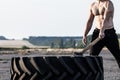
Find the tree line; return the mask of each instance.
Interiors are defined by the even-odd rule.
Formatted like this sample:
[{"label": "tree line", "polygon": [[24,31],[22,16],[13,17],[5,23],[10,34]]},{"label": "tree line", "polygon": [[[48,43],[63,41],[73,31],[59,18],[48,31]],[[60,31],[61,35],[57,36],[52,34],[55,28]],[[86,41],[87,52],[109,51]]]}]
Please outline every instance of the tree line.
[{"label": "tree line", "polygon": [[[23,40],[26,40],[35,45],[40,46],[50,46],[52,48],[82,48],[86,47],[82,42],[82,37],[80,36],[74,36],[76,37],[72,36],[66,36],[60,37],[54,36],[50,37],[52,36],[36,36],[38,37],[34,36],[30,36],[29,38],[23,38]],[[91,35],[89,35],[87,39],[87,43],[89,44],[91,40]],[[0,40],[10,40],[4,37],[5,36],[0,36]],[[118,34],[119,42],[120,40],[120,34]]]}]

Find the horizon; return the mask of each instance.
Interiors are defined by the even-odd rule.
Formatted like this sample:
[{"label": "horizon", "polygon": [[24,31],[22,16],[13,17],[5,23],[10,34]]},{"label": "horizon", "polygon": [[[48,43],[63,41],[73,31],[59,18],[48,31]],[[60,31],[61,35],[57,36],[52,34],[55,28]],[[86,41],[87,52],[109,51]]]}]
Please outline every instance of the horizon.
[{"label": "horizon", "polygon": [[[9,40],[22,40],[26,38],[29,39],[31,37],[78,37],[82,38],[84,36],[33,36],[23,37],[18,39],[14,38],[9,38],[5,36],[0,35],[0,37],[3,37]],[[120,33],[117,33],[117,35],[120,35]],[[89,36],[93,34],[89,34],[88,36]]]},{"label": "horizon", "polygon": [[7,38],[6,36],[2,36],[2,34],[0,37],[3,37],[9,40],[21,40],[25,38],[29,39],[31,37],[80,37],[81,38],[83,36],[32,36],[24,37],[20,39],[12,38]]}]

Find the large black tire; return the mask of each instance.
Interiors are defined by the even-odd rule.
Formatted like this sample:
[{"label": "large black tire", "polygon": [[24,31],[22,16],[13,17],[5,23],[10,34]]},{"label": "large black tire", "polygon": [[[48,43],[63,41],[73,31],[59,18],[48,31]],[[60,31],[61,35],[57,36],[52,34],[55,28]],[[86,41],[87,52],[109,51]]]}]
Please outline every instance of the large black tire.
[{"label": "large black tire", "polygon": [[64,56],[47,56],[31,57],[13,57],[11,61],[11,70],[10,68],[11,74],[11,80],[104,80],[104,74],[103,65],[103,61],[102,57],[88,56],[66,56],[62,55]]}]

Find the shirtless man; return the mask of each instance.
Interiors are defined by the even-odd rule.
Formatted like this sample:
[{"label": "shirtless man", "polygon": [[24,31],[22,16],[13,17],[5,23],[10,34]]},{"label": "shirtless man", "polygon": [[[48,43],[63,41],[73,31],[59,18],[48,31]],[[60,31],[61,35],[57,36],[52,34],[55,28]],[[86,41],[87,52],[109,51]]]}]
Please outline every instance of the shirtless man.
[{"label": "shirtless man", "polygon": [[83,43],[86,44],[87,36],[87,35],[89,32],[92,26],[94,18],[96,22],[96,27],[93,32],[92,37],[92,41],[96,39],[98,36],[101,40],[99,41],[91,48],[90,53],[92,55],[96,55],[98,56],[103,47],[106,46],[113,55],[115,58],[118,64],[118,65],[120,69],[120,54],[119,47],[118,38],[115,31],[113,21],[114,11],[114,7],[113,3],[109,0],[95,0],[97,1],[93,2],[90,8],[90,15],[88,19],[85,31],[83,37]]}]

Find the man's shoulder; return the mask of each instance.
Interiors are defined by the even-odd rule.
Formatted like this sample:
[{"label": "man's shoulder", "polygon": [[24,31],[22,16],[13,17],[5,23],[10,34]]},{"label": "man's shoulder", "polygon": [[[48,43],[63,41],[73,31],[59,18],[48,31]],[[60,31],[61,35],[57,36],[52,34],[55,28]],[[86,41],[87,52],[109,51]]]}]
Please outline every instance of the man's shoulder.
[{"label": "man's shoulder", "polygon": [[110,0],[107,0],[111,3],[114,3]]},{"label": "man's shoulder", "polygon": [[113,2],[110,0],[109,0],[109,4],[113,5]]},{"label": "man's shoulder", "polygon": [[113,2],[110,0],[108,0],[105,7],[109,7],[109,9],[113,9],[114,7]]},{"label": "man's shoulder", "polygon": [[97,2],[95,0],[93,3],[92,1],[91,7],[95,5],[96,5]]}]

